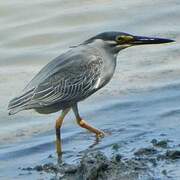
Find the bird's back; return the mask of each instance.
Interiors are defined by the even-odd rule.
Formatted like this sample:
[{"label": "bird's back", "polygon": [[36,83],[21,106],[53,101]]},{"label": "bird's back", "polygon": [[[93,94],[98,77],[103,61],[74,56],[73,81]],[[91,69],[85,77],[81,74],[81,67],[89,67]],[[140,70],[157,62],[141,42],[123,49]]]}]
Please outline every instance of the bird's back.
[{"label": "bird's back", "polygon": [[91,48],[77,47],[59,56],[45,66],[30,82],[25,88],[21,96],[15,98],[10,102],[8,107],[11,115],[19,111],[26,109],[47,107],[48,106],[59,103],[65,104],[68,103],[81,100],[88,96],[97,90],[101,85],[101,76],[103,69],[104,65],[103,58],[100,53],[96,50]]}]

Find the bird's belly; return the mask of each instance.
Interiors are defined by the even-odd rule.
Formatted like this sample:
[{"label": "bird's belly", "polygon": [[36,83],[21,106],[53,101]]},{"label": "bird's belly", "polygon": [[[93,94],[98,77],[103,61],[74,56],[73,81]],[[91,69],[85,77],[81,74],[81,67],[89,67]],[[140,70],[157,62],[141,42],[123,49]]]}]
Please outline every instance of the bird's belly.
[{"label": "bird's belly", "polygon": [[47,114],[54,113],[61,110],[62,108],[61,104],[60,106],[59,103],[55,103],[57,104],[51,104],[53,105],[46,106],[35,108],[34,109],[35,111],[41,114]]}]

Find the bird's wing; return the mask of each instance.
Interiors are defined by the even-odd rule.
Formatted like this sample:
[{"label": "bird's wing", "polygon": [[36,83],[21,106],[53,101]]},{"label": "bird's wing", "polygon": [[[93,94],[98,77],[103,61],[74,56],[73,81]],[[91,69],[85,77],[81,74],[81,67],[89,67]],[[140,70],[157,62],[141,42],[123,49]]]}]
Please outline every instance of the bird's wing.
[{"label": "bird's wing", "polygon": [[79,58],[79,53],[75,54],[73,50],[70,50],[65,53],[62,54],[51,61],[41,69],[39,73],[32,79],[24,89],[23,91],[26,92],[37,87],[38,85],[46,79],[62,69],[66,66],[70,65],[73,61],[74,60]]},{"label": "bird's wing", "polygon": [[93,55],[89,54],[85,56],[84,54],[76,54],[75,56],[71,56],[71,58],[63,65],[59,66],[59,70],[55,65],[55,71],[53,68],[53,72],[50,72],[48,76],[41,81],[36,87],[32,98],[30,104],[49,105],[58,102],[65,102],[70,101],[74,99],[80,99],[83,97],[85,97],[99,87],[100,80],[100,76],[102,69],[103,65],[103,61],[101,56],[97,55]]}]

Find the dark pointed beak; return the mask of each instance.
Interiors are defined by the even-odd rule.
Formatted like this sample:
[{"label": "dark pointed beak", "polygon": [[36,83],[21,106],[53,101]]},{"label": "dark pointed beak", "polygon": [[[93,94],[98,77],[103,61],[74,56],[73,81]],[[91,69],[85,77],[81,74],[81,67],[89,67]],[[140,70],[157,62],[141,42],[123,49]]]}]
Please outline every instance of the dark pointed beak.
[{"label": "dark pointed beak", "polygon": [[130,44],[134,45],[138,45],[151,44],[157,44],[168,43],[175,42],[174,40],[162,38],[147,37],[141,36],[132,36],[134,37],[134,41]]}]

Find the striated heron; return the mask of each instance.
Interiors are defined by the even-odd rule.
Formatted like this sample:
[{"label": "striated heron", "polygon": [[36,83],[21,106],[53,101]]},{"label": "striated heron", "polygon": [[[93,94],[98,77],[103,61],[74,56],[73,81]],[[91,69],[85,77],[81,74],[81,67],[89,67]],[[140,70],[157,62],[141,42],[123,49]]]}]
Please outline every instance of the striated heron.
[{"label": "striated heron", "polygon": [[77,103],[88,97],[107,84],[113,76],[115,69],[117,56],[120,51],[128,47],[139,45],[152,44],[156,44],[173,42],[173,40],[160,38],[137,36],[121,32],[104,32],[93,37],[85,41],[79,45],[71,48],[70,50],[54,59],[43,68],[30,82],[23,91],[21,96],[19,96],[11,100],[8,107],[10,116],[22,110],[35,109],[38,113],[46,114],[55,112],[62,110],[61,114],[56,121],[56,142],[57,154],[61,155],[62,151],[61,146],[61,135],[60,131],[62,124],[64,118],[71,108],[75,115],[77,123],[82,127],[87,129],[91,132],[96,134],[97,137],[103,137],[104,133],[100,130],[93,127],[83,120],[78,111]]}]

